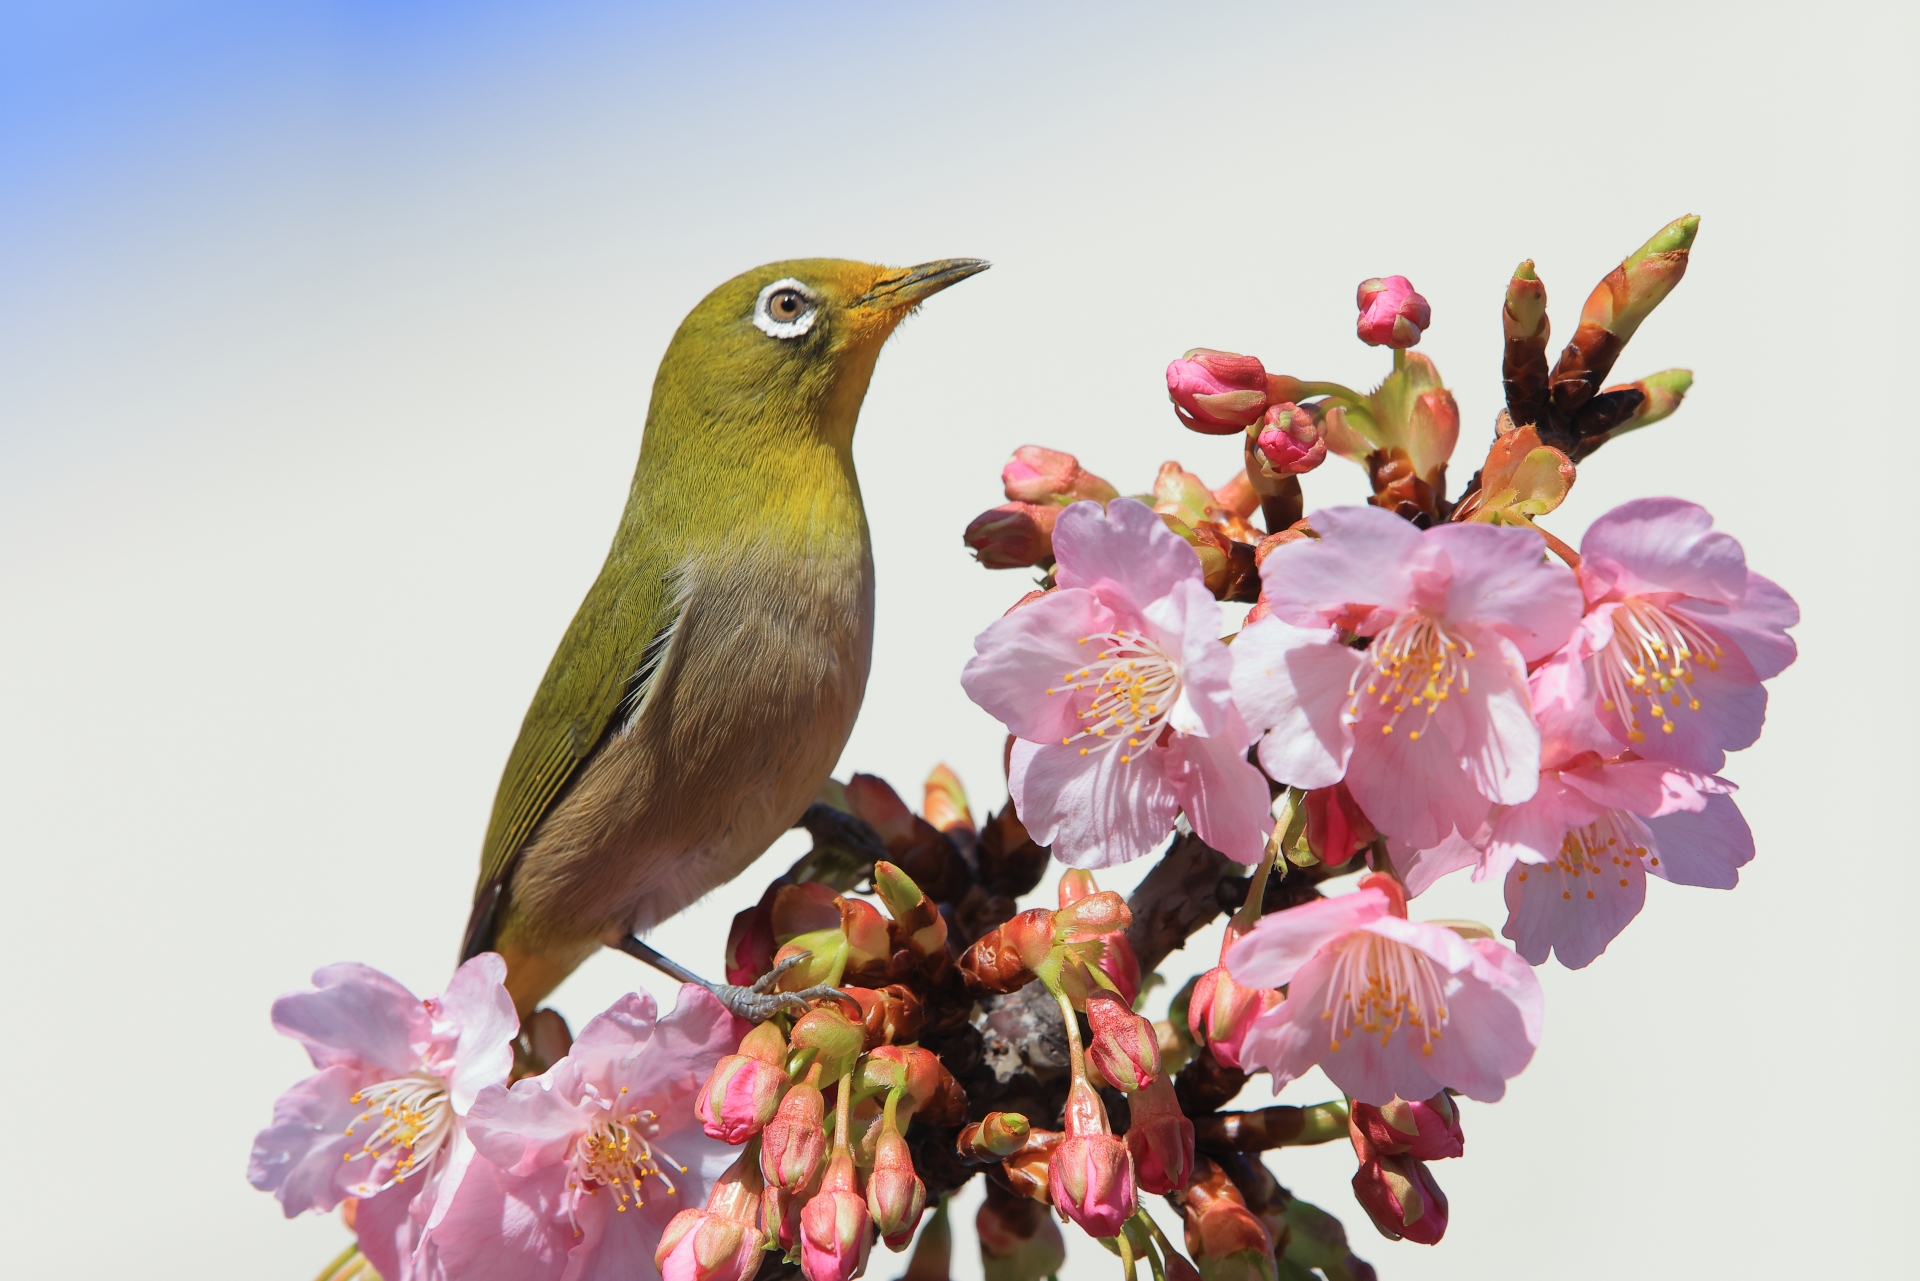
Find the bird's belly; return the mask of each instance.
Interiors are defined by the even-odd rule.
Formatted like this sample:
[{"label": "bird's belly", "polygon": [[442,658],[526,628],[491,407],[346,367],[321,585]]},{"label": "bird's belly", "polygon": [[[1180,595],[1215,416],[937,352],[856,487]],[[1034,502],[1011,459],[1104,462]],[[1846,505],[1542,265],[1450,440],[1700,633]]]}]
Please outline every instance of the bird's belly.
[{"label": "bird's belly", "polygon": [[733,582],[695,585],[653,689],[631,723],[609,737],[533,835],[513,879],[514,916],[542,921],[556,943],[647,930],[739,874],[796,820],[827,779],[857,716],[870,666],[872,599],[870,562],[863,556],[855,572],[828,576],[811,592],[795,591],[805,573],[740,573]]}]

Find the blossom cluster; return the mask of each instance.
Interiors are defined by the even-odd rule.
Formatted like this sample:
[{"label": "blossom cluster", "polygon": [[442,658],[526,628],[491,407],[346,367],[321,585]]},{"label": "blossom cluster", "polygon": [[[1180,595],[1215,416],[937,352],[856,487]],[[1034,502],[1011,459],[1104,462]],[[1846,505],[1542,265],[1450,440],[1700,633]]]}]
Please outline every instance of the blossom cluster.
[{"label": "blossom cluster", "polygon": [[[518,1026],[497,955],[472,959],[427,1002],[365,966],[331,966],[273,1008],[275,1027],[305,1045],[316,1072],[282,1097],[256,1143],[249,1177],[291,1214],[340,1208],[359,1240],[349,1265],[390,1280],[663,1277],[668,1281],[851,1281],[879,1246],[915,1250],[909,1278],[948,1276],[946,1198],[975,1176],[987,1184],[975,1224],[988,1281],[1040,1281],[1062,1266],[1068,1222],[1160,1281],[1372,1278],[1335,1217],[1284,1189],[1261,1155],[1295,1145],[1350,1141],[1355,1202],[1386,1238],[1433,1245],[1450,1212],[1431,1165],[1465,1155],[1461,1099],[1495,1103],[1542,1043],[1541,965],[1589,966],[1645,907],[1647,880],[1730,890],[1755,848],[1722,769],[1761,734],[1769,681],[1794,661],[1795,604],[1698,505],[1667,496],[1632,500],[1593,521],[1575,548],[1543,525],[1603,443],[1674,413],[1691,382],[1684,370],[1606,386],[1620,348],[1682,275],[1697,220],[1678,219],[1598,285],[1558,363],[1548,367],[1545,291],[1528,262],[1513,273],[1503,309],[1505,410],[1465,493],[1447,494],[1461,415],[1420,341],[1434,312],[1404,276],[1360,284],[1355,332],[1393,361],[1371,392],[1271,372],[1254,356],[1196,348],[1166,370],[1176,419],[1201,436],[1240,438],[1232,477],[1213,488],[1175,461],[1130,496],[1059,450],[1023,446],[1001,473],[1006,498],[965,532],[982,565],[1039,570],[1037,583],[979,635],[960,684],[1007,729],[1007,806],[979,824],[954,773],[934,770],[917,813],[879,777],[833,782],[803,818],[815,847],[735,918],[723,957],[727,982],[789,995],[789,1007],[751,1026],[692,983],[669,1015],[631,994],[572,1035],[551,1009]],[[1503,886],[1504,925],[1418,919],[1420,895],[1457,871]],[[1167,957],[1222,912],[1230,914],[1216,964],[1176,988],[1164,1020],[1139,1012]],[[1365,470],[1366,503],[1306,511],[1300,478],[1338,455]],[[1341,1096],[1303,1105],[1233,1106],[1260,1072],[1276,1094],[1318,1066]],[[1131,900],[1098,886],[1093,873],[1164,851]],[[1022,907],[1051,860],[1065,866],[1052,902]],[[1178,1247],[1145,1209],[1157,1195],[1181,1215]]]}]

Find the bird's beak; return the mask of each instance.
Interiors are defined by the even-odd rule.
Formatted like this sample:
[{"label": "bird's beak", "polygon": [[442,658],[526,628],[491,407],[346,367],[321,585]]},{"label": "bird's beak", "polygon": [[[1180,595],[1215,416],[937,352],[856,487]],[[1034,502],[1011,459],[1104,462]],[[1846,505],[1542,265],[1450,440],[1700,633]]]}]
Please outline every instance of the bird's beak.
[{"label": "bird's beak", "polygon": [[964,279],[987,269],[991,265],[983,259],[952,258],[927,262],[902,270],[879,281],[865,294],[855,301],[856,306],[871,307],[890,312],[903,312],[916,306],[930,296]]}]

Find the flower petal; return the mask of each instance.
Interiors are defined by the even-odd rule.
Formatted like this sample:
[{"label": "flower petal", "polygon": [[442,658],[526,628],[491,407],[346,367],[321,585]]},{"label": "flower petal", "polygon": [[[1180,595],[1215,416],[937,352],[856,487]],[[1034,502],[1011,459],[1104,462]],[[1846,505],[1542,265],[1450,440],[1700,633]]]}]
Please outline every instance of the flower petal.
[{"label": "flower petal", "polygon": [[1167,721],[1178,734],[1218,735],[1223,732],[1232,713],[1231,690],[1233,659],[1228,647],[1219,638],[1222,627],[1220,605],[1200,580],[1185,580],[1175,585],[1168,595],[1147,605],[1145,616],[1155,640],[1177,661],[1183,690]]},{"label": "flower petal", "polygon": [[276,1030],[303,1043],[317,1067],[341,1063],[356,1063],[378,1068],[382,1077],[401,1076],[420,1067],[420,1049],[431,1037],[431,1025],[421,1001],[393,978],[362,964],[349,962],[326,966],[312,975],[316,990],[289,994],[273,1002],[271,1018]]},{"label": "flower petal", "polygon": [[437,1274],[460,1281],[557,1281],[566,1269],[568,1252],[575,1243],[561,1204],[567,1177],[566,1168],[556,1165],[527,1176],[510,1175],[482,1159],[471,1166],[443,1216],[428,1232],[429,1252]]},{"label": "flower petal", "polygon": [[1351,794],[1379,831],[1415,849],[1436,846],[1453,830],[1478,831],[1490,805],[1461,768],[1459,756],[1444,732],[1425,732],[1416,742],[1405,732],[1386,734],[1374,720],[1364,719],[1355,728],[1355,745],[1344,780]]},{"label": "flower petal", "polygon": [[1176,737],[1165,750],[1169,755],[1168,779],[1195,832],[1211,847],[1242,863],[1256,864],[1264,853],[1271,822],[1269,785],[1262,773],[1245,759],[1250,736],[1229,706],[1229,724],[1221,728],[1239,730],[1223,737]]},{"label": "flower petal", "polygon": [[1504,1095],[1506,1081],[1527,1067],[1540,1040],[1543,1001],[1538,979],[1526,962],[1512,951],[1488,938],[1465,941],[1476,955],[1475,964],[1458,976],[1460,983],[1448,996],[1448,1017],[1445,1037],[1436,1042],[1429,1071],[1447,1086],[1482,1102],[1495,1102]]},{"label": "flower petal", "polygon": [[1275,1095],[1288,1083],[1309,1071],[1322,1057],[1328,1046],[1327,1025],[1318,1015],[1328,1007],[1328,989],[1334,966],[1331,957],[1322,953],[1311,958],[1294,973],[1286,999],[1257,1015],[1244,1037],[1239,1052],[1240,1061],[1249,1071],[1258,1068],[1270,1072]]},{"label": "flower petal", "polygon": [[1261,567],[1263,592],[1274,615],[1302,627],[1326,627],[1358,607],[1399,612],[1413,602],[1410,568],[1424,544],[1422,532],[1399,517],[1373,506],[1329,508],[1313,514],[1310,525],[1321,537],[1283,544],[1272,549]]},{"label": "flower petal", "polygon": [[1683,810],[1699,810],[1705,805],[1707,795],[1714,790],[1706,779],[1658,761],[1635,760],[1612,762],[1563,771],[1560,776],[1565,786],[1581,794],[1600,808],[1617,808],[1648,817]]},{"label": "flower petal", "polygon": [[1718,605],[1708,601],[1687,600],[1674,602],[1670,607],[1697,620],[1719,639],[1732,642],[1748,661],[1757,679],[1772,679],[1797,658],[1797,643],[1784,630],[1800,622],[1800,612],[1796,602],[1780,587],[1757,573],[1748,572],[1746,596],[1736,605]]},{"label": "flower petal", "polygon": [[1110,501],[1103,512],[1100,504],[1088,501],[1072,504],[1060,515],[1051,539],[1056,559],[1055,580],[1061,588],[1089,588],[1110,604],[1118,603],[1136,612],[1172,591],[1176,583],[1203,578],[1198,555],[1188,543],[1172,532],[1151,508],[1133,499],[1120,498]]},{"label": "flower petal", "polygon": [[1673,883],[1723,889],[1733,888],[1738,882],[1738,868],[1750,861],[1756,851],[1751,831],[1732,798],[1724,794],[1708,795],[1700,812],[1679,811],[1646,820],[1656,860],[1648,869]]},{"label": "flower petal", "polygon": [[1578,790],[1567,786],[1562,775],[1550,772],[1541,777],[1536,795],[1525,802],[1499,811],[1492,821],[1485,868],[1477,879],[1503,873],[1515,863],[1536,865],[1556,861],[1568,832],[1599,819],[1603,808]]},{"label": "flower petal", "polygon": [[1078,731],[1074,700],[1064,692],[1048,694],[1062,684],[1091,657],[1081,639],[1109,631],[1117,625],[1115,615],[1091,593],[1077,588],[1053,591],[995,621],[975,639],[976,653],[963,670],[960,683],[968,696],[1017,736],[1037,742],[1053,742]]},{"label": "flower petal", "polygon": [[1544,541],[1532,530],[1478,523],[1441,525],[1427,532],[1427,542],[1443,548],[1452,567],[1444,610],[1449,621],[1494,629],[1514,643],[1524,659],[1530,662],[1546,657],[1563,644],[1581,619],[1583,601],[1578,579],[1565,565],[1547,559]]},{"label": "flower petal", "polygon": [[1592,523],[1581,543],[1582,577],[1586,581],[1589,599],[1619,599],[1625,596],[1677,592],[1706,601],[1730,604],[1740,601],[1747,589],[1745,556],[1738,542],[1727,534],[1712,530],[1712,516],[1701,506],[1675,498],[1654,497],[1635,500],[1615,508]]},{"label": "flower petal", "polygon": [[445,1023],[456,1033],[454,1067],[448,1079],[449,1096],[456,1113],[464,1114],[480,1088],[506,1081],[513,1064],[513,1043],[520,1026],[512,1000],[504,986],[506,963],[498,954],[489,952],[474,956],[459,967],[438,1003]]},{"label": "flower petal", "polygon": [[1389,849],[1395,869],[1401,874],[1409,899],[1422,894],[1444,876],[1455,871],[1482,864],[1483,851],[1471,840],[1462,836],[1455,828],[1437,845],[1423,849],[1406,851],[1396,848],[1399,842],[1390,842]]},{"label": "flower petal", "polygon": [[1260,743],[1260,762],[1272,777],[1301,788],[1329,787],[1343,776],[1353,748],[1354,732],[1342,715],[1354,675],[1364,661],[1360,653],[1340,643],[1333,628],[1303,629],[1269,615],[1242,630],[1230,648],[1233,662],[1232,689],[1235,705],[1252,729],[1270,731]]},{"label": "flower petal", "polygon": [[1069,866],[1087,868],[1111,867],[1148,854],[1170,831],[1180,803],[1166,773],[1169,752],[1163,747],[1146,748],[1122,762],[1125,749],[1118,744],[1097,749],[1051,743],[1037,746],[1023,739],[1014,742],[1010,758],[1009,789],[1021,818],[1036,843],[1051,846],[1055,858]]},{"label": "flower petal", "polygon": [[1512,642],[1490,631],[1477,637],[1469,656],[1463,660],[1469,679],[1453,691],[1449,716],[1434,718],[1446,720],[1444,727],[1469,781],[1488,801],[1516,805],[1534,795],[1540,767],[1540,736],[1531,714],[1524,665]]},{"label": "flower petal", "polygon": [[1521,956],[1534,965],[1544,964],[1552,951],[1568,969],[1582,968],[1594,960],[1640,911],[1645,899],[1646,872],[1641,859],[1630,857],[1601,872],[1574,873],[1558,862],[1513,866],[1505,877],[1504,892],[1509,915],[1501,933],[1515,942]]},{"label": "flower petal", "polygon": [[1280,987],[1292,983],[1296,972],[1325,947],[1349,932],[1389,915],[1387,895],[1375,889],[1365,889],[1317,900],[1263,917],[1250,932],[1227,949],[1222,958],[1235,982],[1250,987]]}]

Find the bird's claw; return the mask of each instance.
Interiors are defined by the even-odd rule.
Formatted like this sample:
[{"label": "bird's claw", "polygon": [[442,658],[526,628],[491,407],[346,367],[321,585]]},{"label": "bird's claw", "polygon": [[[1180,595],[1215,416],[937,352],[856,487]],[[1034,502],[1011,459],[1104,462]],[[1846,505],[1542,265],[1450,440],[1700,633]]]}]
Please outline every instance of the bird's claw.
[{"label": "bird's claw", "polygon": [[717,985],[713,993],[728,1010],[738,1017],[752,1023],[761,1023],[782,1012],[798,1017],[808,1013],[812,1001],[832,997],[850,999],[847,994],[833,987],[821,985],[794,992],[759,991],[757,983],[754,988],[735,985]]},{"label": "bird's claw", "polygon": [[780,977],[809,958],[811,953],[802,951],[774,963],[773,968],[751,985],[750,991],[757,994],[766,994],[772,992]]}]

